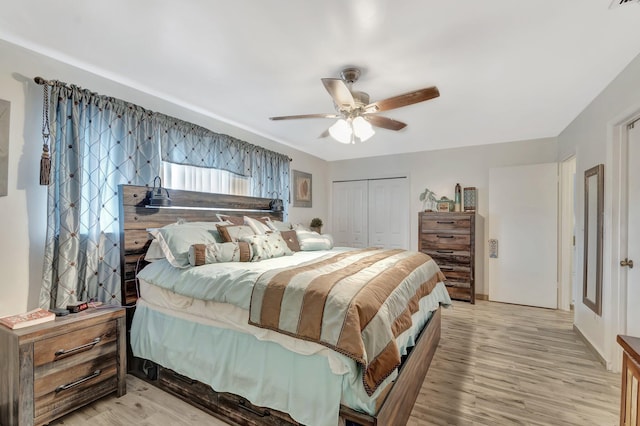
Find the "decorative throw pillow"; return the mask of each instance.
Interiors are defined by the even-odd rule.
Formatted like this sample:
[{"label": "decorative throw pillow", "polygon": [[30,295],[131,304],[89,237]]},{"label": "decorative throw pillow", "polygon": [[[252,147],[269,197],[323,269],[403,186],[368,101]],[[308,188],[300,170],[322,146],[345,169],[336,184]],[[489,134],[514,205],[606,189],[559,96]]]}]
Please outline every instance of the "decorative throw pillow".
[{"label": "decorative throw pillow", "polygon": [[251,262],[280,257],[287,255],[292,255],[293,253],[289,248],[287,244],[279,233],[270,233],[271,234],[245,236],[241,238],[241,240],[250,244],[253,254]]},{"label": "decorative throw pillow", "polygon": [[284,222],[276,220],[270,220],[266,222],[268,227],[272,230],[275,231],[287,231],[292,230],[292,226],[290,222]]},{"label": "decorative throw pillow", "polygon": [[182,222],[180,223],[172,224],[159,228],[149,230],[150,234],[157,240],[164,255],[172,266],[182,268],[190,266],[188,257],[189,247],[193,244],[208,244],[217,242],[221,239],[216,227],[221,222]]},{"label": "decorative throw pillow", "polygon": [[241,237],[255,235],[254,231],[248,226],[244,225],[221,225],[217,227],[217,228],[224,242],[235,242],[239,241]]},{"label": "decorative throw pillow", "polygon": [[244,217],[244,224],[249,226],[254,232],[254,234],[259,235],[265,234],[271,232],[271,229],[263,222],[261,220],[245,216]]},{"label": "decorative throw pillow", "polygon": [[302,251],[306,251],[327,250],[333,248],[333,240],[330,234],[318,234],[317,232],[300,230],[296,230],[297,237],[299,242],[300,248]]},{"label": "decorative throw pillow", "polygon": [[292,230],[288,230],[286,231],[280,231],[280,233],[283,239],[284,240],[291,251],[296,252],[301,251],[297,236],[296,231]]},{"label": "decorative throw pillow", "polygon": [[234,225],[244,225],[244,221],[243,217],[239,216],[234,216],[223,214],[216,214],[216,215],[220,221],[225,221],[230,223]]},{"label": "decorative throw pillow", "polygon": [[195,244],[190,246],[188,255],[190,266],[198,266],[211,263],[232,262],[247,262],[251,261],[252,255],[251,245],[246,242],[229,242],[227,243]]}]

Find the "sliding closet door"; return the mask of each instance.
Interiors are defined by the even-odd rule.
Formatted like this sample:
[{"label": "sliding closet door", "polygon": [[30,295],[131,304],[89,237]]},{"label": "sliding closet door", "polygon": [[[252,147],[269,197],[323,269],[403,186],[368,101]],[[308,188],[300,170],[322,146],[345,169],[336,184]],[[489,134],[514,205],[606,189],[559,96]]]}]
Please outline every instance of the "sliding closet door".
[{"label": "sliding closet door", "polygon": [[368,186],[367,181],[351,181],[347,182],[333,182],[332,213],[332,234],[335,246],[343,246],[364,248],[368,246],[368,217],[367,213],[368,205]]},{"label": "sliding closet door", "polygon": [[396,179],[389,179],[369,180],[369,245],[384,248],[392,248],[409,249],[410,204],[408,178],[398,178]]}]

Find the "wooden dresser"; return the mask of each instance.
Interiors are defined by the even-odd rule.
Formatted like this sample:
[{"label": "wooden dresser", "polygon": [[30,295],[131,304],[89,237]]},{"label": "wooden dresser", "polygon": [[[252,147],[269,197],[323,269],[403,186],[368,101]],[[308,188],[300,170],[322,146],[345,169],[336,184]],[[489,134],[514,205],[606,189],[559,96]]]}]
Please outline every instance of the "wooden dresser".
[{"label": "wooden dresser", "polygon": [[125,335],[125,313],[123,308],[109,308],[99,309],[91,308],[79,313],[69,315],[41,324],[14,330],[0,325],[0,424],[7,426],[19,425],[24,426],[46,424],[55,419],[112,392],[120,396],[126,394]]},{"label": "wooden dresser", "polygon": [[419,212],[419,229],[418,250],[427,254],[435,260],[446,277],[446,285],[451,298],[475,303],[474,265],[475,259],[475,229],[476,217],[475,213],[455,212]]},{"label": "wooden dresser", "polygon": [[618,335],[617,340],[624,350],[623,356],[621,392],[621,402],[620,425],[629,426],[640,426],[640,338],[628,336]]}]

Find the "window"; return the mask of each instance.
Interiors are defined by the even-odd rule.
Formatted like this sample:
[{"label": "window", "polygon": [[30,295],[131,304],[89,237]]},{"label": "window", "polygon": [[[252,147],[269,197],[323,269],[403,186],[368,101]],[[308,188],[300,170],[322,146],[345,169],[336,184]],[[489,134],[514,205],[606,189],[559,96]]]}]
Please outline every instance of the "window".
[{"label": "window", "polygon": [[223,170],[171,163],[162,161],[161,164],[161,176],[164,187],[175,189],[236,195],[250,195],[251,182],[251,178],[242,176]]}]

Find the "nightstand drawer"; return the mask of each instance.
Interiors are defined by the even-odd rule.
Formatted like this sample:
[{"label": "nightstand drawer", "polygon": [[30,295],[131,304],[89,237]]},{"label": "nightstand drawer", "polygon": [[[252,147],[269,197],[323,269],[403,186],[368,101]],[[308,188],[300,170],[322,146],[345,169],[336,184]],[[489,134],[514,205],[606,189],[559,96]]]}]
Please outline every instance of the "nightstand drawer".
[{"label": "nightstand drawer", "polygon": [[98,357],[70,368],[50,373],[41,377],[36,377],[34,381],[34,402],[35,418],[45,417],[55,417],[57,413],[62,413],[79,406],[78,402],[83,398],[89,396],[91,400],[96,399],[100,393],[106,394],[117,390],[117,361],[115,351]]},{"label": "nightstand drawer", "polygon": [[[47,363],[55,362],[74,357],[85,352],[92,351],[105,345],[116,341],[117,337],[117,327],[115,321],[109,321],[83,329],[53,337],[39,341],[34,344],[34,368]],[[115,354],[115,347],[113,351]]]},{"label": "nightstand drawer", "polygon": [[470,282],[471,280],[471,270],[470,266],[452,265],[442,264],[439,265],[440,269],[444,274],[447,281]]}]

